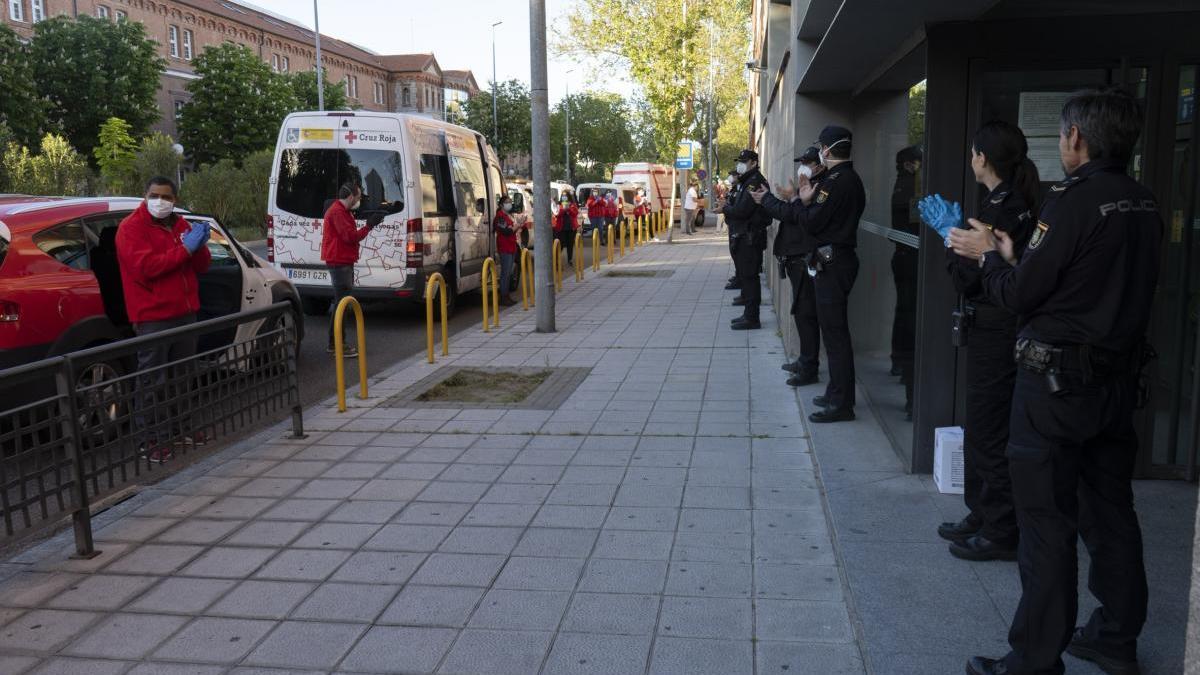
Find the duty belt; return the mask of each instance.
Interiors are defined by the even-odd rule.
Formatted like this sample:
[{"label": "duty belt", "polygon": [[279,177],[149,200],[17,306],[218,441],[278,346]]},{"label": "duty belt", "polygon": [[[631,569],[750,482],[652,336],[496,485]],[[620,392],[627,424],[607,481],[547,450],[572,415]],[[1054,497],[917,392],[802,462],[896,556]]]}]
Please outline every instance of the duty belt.
[{"label": "duty belt", "polygon": [[1021,338],[1016,341],[1014,356],[1016,363],[1021,367],[1032,372],[1045,375],[1049,391],[1054,395],[1065,389],[1059,375],[1066,373],[1079,377],[1085,385],[1120,374],[1134,373],[1138,365],[1130,354],[1120,354],[1088,345],[1072,345],[1058,346],[1041,342],[1030,338]]}]

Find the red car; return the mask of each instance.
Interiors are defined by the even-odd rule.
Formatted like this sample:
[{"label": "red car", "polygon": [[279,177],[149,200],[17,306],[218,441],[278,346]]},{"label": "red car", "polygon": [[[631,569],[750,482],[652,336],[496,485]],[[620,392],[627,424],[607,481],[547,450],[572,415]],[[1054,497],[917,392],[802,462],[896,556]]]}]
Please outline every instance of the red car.
[{"label": "red car", "polygon": [[[140,199],[115,197],[61,198],[0,195],[0,369],[129,337],[132,333],[126,314],[115,248],[117,225],[141,203]],[[299,298],[293,285],[266,262],[245,249],[213,219],[180,211],[187,219],[209,221],[213,231],[208,246],[214,257],[209,271],[200,276],[201,320],[286,300],[292,301],[299,312]],[[81,379],[104,377],[99,373],[83,373]],[[258,329],[249,325],[237,330],[250,330]],[[120,369],[122,364],[106,364]]]}]

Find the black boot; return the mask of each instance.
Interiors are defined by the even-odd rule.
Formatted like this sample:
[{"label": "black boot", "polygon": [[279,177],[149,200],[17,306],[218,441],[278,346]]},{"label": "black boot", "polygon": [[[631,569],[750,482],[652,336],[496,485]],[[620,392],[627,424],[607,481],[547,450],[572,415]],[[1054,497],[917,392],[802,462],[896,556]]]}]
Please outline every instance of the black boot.
[{"label": "black boot", "polygon": [[799,360],[793,362],[788,362],[782,365],[781,368],[783,370],[793,374],[801,372],[803,369],[803,367]]},{"label": "black boot", "polygon": [[810,421],[814,423],[830,423],[846,421],[852,421],[856,419],[854,412],[852,408],[847,407],[838,409],[832,408],[827,408],[817,412],[812,413],[809,417]]},{"label": "black boot", "polygon": [[977,534],[966,539],[949,543],[949,553],[960,559],[972,561],[989,561],[994,560],[1015,561],[1017,557],[1017,550],[1014,544],[1006,544],[990,540],[979,534]]},{"label": "black boot", "polygon": [[795,387],[811,385],[820,382],[817,371],[805,371],[801,370],[787,380],[787,385]]},{"label": "black boot", "polygon": [[747,303],[744,297],[738,296],[732,301],[731,306],[743,306]]},{"label": "black boot", "polygon": [[944,539],[951,541],[961,541],[969,538],[978,533],[982,526],[982,522],[974,516],[970,514],[957,522],[943,522],[937,529],[938,535]]},{"label": "black boot", "polygon": [[967,663],[966,670],[967,675],[1010,675],[1010,671],[1005,663],[1001,660],[995,660],[977,656],[970,659]]},{"label": "black boot", "polygon": [[1083,629],[1077,629],[1074,634],[1066,652],[1077,658],[1093,662],[1104,672],[1109,675],[1140,675],[1141,671],[1135,656],[1131,658],[1129,654],[1121,655],[1115,654],[1113,648],[1096,639],[1086,637]]},{"label": "black boot", "polygon": [[748,330],[759,329],[761,328],[761,324],[758,318],[743,317],[742,319],[731,324],[731,328],[734,330]]}]

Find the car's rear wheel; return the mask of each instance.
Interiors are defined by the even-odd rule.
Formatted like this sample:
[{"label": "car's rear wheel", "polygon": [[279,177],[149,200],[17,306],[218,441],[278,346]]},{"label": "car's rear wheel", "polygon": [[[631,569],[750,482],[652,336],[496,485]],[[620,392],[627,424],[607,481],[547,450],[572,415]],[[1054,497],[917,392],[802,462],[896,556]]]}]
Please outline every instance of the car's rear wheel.
[{"label": "car's rear wheel", "polygon": [[115,438],[119,433],[118,422],[124,415],[130,402],[126,395],[130,388],[128,382],[121,379],[125,374],[125,368],[118,360],[96,362],[86,365],[77,377],[76,390],[80,395],[79,408],[79,421],[84,437],[101,442]]}]

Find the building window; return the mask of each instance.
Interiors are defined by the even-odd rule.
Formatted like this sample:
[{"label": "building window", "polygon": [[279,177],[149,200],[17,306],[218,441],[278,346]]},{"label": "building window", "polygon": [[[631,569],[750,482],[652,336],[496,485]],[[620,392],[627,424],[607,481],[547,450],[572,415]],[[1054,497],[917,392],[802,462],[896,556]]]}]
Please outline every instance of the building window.
[{"label": "building window", "polygon": [[20,22],[24,22],[24,13],[23,0],[10,0],[9,5],[11,20]]},{"label": "building window", "polygon": [[375,94],[374,101],[377,104],[384,104],[386,101],[386,96],[385,85],[381,83],[374,83]]},{"label": "building window", "polygon": [[347,75],[345,79],[346,96],[351,99],[358,99],[357,81],[357,77],[352,75]]},{"label": "building window", "polygon": [[277,54],[272,54],[272,70],[277,73],[280,72],[280,56]]},{"label": "building window", "polygon": [[174,114],[177,121],[181,118],[182,112],[186,102],[181,100],[174,100]]},{"label": "building window", "polygon": [[34,23],[39,22],[45,19],[44,0],[31,0],[31,10],[32,20]]},{"label": "building window", "polygon": [[117,10],[115,14],[116,18],[116,23],[120,24],[125,22],[127,19],[127,13],[121,10]]},{"label": "building window", "polygon": [[402,90],[402,107],[408,108],[412,106],[412,102],[411,91],[409,87],[405,86]]},{"label": "building window", "polygon": [[168,29],[168,38],[169,56],[178,58],[179,52],[178,28],[171,24]]},{"label": "building window", "polygon": [[96,10],[96,16],[101,19],[108,20],[110,17],[110,11],[109,7],[102,5],[97,5]]},{"label": "building window", "polygon": [[290,66],[289,57],[283,56],[281,59],[280,72],[285,72],[283,73],[289,72]]},{"label": "building window", "polygon": [[193,35],[192,31],[188,29],[183,29],[183,57],[187,60],[192,60],[193,56]]},{"label": "building window", "polygon": [[350,98],[350,80],[349,76],[346,76],[343,81],[344,89],[345,94],[347,98]]}]

